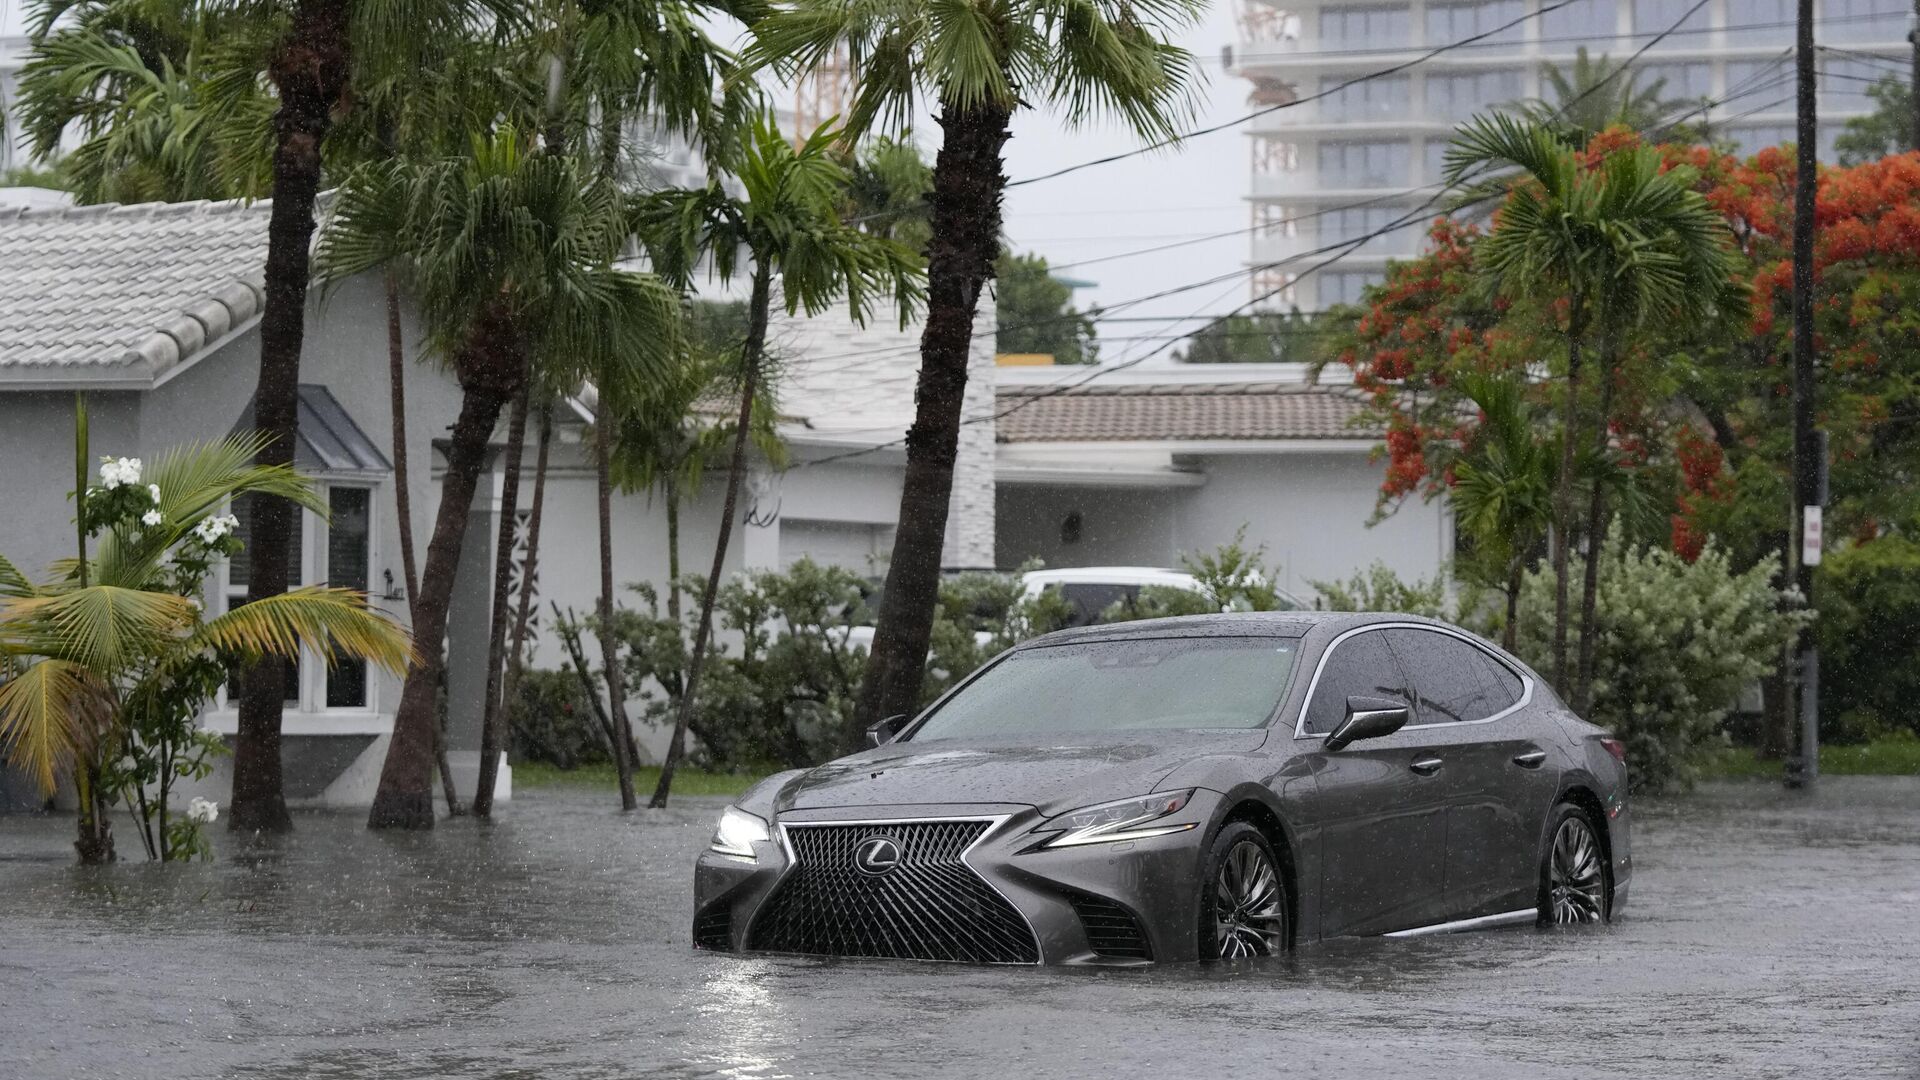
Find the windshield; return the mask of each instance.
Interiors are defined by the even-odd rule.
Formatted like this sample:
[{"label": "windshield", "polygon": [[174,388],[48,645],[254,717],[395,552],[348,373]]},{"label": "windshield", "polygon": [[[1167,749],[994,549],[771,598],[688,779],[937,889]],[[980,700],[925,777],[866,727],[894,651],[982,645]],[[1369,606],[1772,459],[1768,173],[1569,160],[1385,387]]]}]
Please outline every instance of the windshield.
[{"label": "windshield", "polygon": [[1017,651],[991,667],[949,699],[908,737],[914,740],[1060,732],[1257,727],[1266,722],[1281,699],[1293,669],[1294,640],[1250,637],[1172,637],[1068,644]]}]

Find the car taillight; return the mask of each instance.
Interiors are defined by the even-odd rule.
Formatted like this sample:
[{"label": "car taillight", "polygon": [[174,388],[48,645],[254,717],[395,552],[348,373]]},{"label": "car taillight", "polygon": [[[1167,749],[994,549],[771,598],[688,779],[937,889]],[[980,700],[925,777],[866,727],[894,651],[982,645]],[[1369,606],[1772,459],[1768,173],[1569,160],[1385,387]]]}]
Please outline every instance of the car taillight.
[{"label": "car taillight", "polygon": [[1599,740],[1602,746],[1614,757],[1616,761],[1622,764],[1626,764],[1626,747],[1622,741],[1611,737],[1604,737]]}]

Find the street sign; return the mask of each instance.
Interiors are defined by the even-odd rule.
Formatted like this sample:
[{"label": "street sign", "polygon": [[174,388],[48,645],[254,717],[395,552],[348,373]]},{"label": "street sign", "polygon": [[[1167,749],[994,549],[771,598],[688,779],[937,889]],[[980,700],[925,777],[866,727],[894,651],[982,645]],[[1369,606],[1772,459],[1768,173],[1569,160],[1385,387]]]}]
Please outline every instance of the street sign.
[{"label": "street sign", "polygon": [[1802,564],[1809,566],[1818,566],[1821,562],[1823,543],[1823,510],[1819,505],[1803,506],[1802,527]]}]

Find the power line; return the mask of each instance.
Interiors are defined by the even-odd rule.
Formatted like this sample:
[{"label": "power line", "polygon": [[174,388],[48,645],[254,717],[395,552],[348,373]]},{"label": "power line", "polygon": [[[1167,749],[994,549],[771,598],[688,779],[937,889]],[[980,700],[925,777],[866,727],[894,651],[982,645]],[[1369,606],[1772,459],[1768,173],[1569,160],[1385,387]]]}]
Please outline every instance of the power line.
[{"label": "power line", "polygon": [[1400,73],[1450,51],[1470,45],[1575,2],[1577,0],[1557,0],[1497,27],[1432,49],[1414,58],[1340,83],[1305,97],[1261,108],[1232,120],[1196,129],[1125,152],[1096,159],[1008,183],[1008,189],[1052,179],[1085,169],[1134,157],[1194,138],[1233,128],[1262,116],[1315,101],[1359,84]]},{"label": "power line", "polygon": [[[1473,174],[1457,177],[1399,219],[1368,234],[1340,244],[1331,245],[1250,270],[1273,269],[1291,261],[1329,252],[1334,253],[1280,285],[1252,298],[1230,311],[1225,318],[1241,314],[1291,287],[1301,279],[1326,268],[1373,239],[1411,225],[1446,194],[1485,174],[1486,168]],[[1173,346],[1172,339],[1138,357],[1113,365],[1099,367],[1080,380],[1059,383],[1038,393],[1022,395],[1022,399],[1007,408],[978,417],[960,419],[961,425],[996,421],[1046,398],[1068,393],[1099,378],[1137,366]],[[1666,33],[1654,36],[1616,69],[1555,110],[1549,120],[1562,116],[1588,97],[1600,90],[1666,37]],[[795,464],[791,468],[818,466],[868,455],[905,444],[905,436],[877,445]],[[1669,27],[1669,34],[1707,5],[1709,0],[1698,0]],[[1156,295],[1168,295],[1221,281],[1221,276],[1197,284],[1179,287]],[[1491,200],[1498,194],[1489,192],[1457,206],[1456,210]]]}]

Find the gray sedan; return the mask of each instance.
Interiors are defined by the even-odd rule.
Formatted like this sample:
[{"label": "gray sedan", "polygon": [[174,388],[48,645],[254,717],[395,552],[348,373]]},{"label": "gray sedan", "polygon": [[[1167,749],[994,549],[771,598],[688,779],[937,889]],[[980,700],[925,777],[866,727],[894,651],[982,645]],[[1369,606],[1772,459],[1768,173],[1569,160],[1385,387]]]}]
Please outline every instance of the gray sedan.
[{"label": "gray sedan", "polygon": [[769,776],[726,810],[696,868],[693,943],[703,949],[1007,963],[1120,964],[1272,955],[1304,942],[1340,935],[1409,935],[1507,924],[1604,922],[1624,904],[1631,871],[1627,775],[1621,743],[1573,714],[1529,667],[1487,641],[1445,623],[1401,615],[1296,612],[1195,617],[1082,628],[1035,638],[989,663],[917,717],[877,724],[872,748],[819,767]]}]

